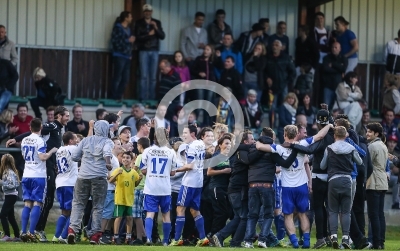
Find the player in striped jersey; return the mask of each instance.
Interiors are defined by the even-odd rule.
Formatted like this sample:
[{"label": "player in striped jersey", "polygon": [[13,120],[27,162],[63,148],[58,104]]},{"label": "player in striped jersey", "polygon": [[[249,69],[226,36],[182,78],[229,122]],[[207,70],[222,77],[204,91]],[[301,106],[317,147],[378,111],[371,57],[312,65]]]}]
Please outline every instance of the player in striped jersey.
[{"label": "player in striped jersey", "polygon": [[74,186],[76,182],[78,175],[78,163],[71,160],[72,153],[77,149],[77,135],[71,132],[66,132],[63,136],[63,140],[64,146],[59,148],[56,154],[56,160],[57,164],[58,172],[56,179],[56,191],[58,200],[60,205],[61,213],[56,224],[56,229],[55,234],[52,240],[53,243],[61,242],[67,244],[67,238],[70,215],[72,207],[72,203]]},{"label": "player in striped jersey", "polygon": [[175,176],[176,162],[176,155],[173,149],[168,148],[168,132],[164,127],[160,127],[155,130],[154,145],[145,149],[142,155],[141,168],[143,174],[146,175],[146,179],[143,194],[144,192],[144,208],[146,212],[145,227],[147,238],[146,245],[151,245],[154,214],[159,211],[159,207],[161,208],[163,223],[163,245],[167,247],[171,228],[170,212],[171,202],[171,191],[170,176]]}]

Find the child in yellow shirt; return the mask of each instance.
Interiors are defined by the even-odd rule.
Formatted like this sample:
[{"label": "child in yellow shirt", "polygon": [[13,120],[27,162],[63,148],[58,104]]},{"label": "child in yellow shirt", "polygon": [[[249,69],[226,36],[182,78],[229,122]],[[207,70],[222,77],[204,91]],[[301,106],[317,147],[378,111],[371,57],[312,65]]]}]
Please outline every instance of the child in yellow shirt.
[{"label": "child in yellow shirt", "polygon": [[131,169],[131,165],[134,157],[132,152],[124,152],[122,156],[122,162],[123,166],[113,171],[109,180],[110,183],[115,181],[115,198],[114,217],[116,217],[114,224],[114,232],[113,243],[117,245],[121,245],[122,244],[118,234],[119,228],[122,218],[122,217],[126,217],[126,223],[127,231],[125,243],[130,245],[132,243],[131,234],[133,222],[132,211],[132,207],[134,199],[134,189],[140,182],[141,178],[136,171]]}]

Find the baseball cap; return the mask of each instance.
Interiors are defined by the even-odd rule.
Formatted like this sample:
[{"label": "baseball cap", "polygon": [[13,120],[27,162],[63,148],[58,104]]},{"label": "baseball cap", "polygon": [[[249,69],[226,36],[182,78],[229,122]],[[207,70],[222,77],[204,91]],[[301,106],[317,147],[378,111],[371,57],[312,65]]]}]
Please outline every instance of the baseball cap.
[{"label": "baseball cap", "polygon": [[318,124],[325,125],[329,124],[329,111],[322,109],[318,111],[316,121]]},{"label": "baseball cap", "polygon": [[118,134],[119,136],[124,129],[129,129],[129,131],[131,131],[131,127],[129,126],[124,126],[126,125],[119,127],[118,132]]},{"label": "baseball cap", "polygon": [[392,134],[387,138],[387,141],[393,141],[398,142],[398,139],[396,135]]},{"label": "baseball cap", "polygon": [[152,6],[150,4],[147,4],[143,5],[143,9],[142,7],[143,11],[152,11]]}]

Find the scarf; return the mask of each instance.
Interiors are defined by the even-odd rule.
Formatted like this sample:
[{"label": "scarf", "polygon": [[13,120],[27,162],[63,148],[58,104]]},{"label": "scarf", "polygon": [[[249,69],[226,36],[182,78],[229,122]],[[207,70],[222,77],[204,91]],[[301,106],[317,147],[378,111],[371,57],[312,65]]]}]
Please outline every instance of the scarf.
[{"label": "scarf", "polygon": [[254,117],[258,109],[258,103],[257,101],[253,104],[252,105],[248,99],[246,99],[248,106],[248,108],[247,108],[249,112],[251,115],[252,116]]},{"label": "scarf", "polygon": [[288,110],[292,117],[295,117],[296,113],[296,109],[290,105],[286,102],[283,103],[283,104],[287,110]]}]

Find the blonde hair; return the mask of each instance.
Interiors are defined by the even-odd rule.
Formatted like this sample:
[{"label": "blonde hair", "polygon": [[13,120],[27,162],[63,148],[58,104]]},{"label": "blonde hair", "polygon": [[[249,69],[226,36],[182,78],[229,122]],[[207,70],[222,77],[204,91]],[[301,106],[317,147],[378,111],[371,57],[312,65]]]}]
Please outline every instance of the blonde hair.
[{"label": "blonde hair", "polygon": [[294,107],[296,109],[297,109],[298,103],[298,99],[295,93],[291,92],[289,92],[286,96],[284,100],[286,101],[284,102],[286,102],[288,98],[293,98],[295,101],[293,105],[291,106]]},{"label": "blonde hair", "polygon": [[12,122],[13,116],[13,111],[10,109],[5,109],[7,110],[3,110],[3,111],[0,115],[0,122],[5,123],[3,124],[8,124]]},{"label": "blonde hair", "polygon": [[288,125],[284,127],[284,133],[288,139],[293,139],[297,136],[298,132],[298,129],[296,125]]},{"label": "blonde hair", "polygon": [[347,134],[347,131],[345,127],[343,126],[336,126],[334,129],[334,136],[339,139],[345,139]]},{"label": "blonde hair", "polygon": [[262,50],[262,51],[261,55],[264,56],[268,53],[267,52],[266,48],[264,44],[260,42],[259,42],[254,46],[254,50],[257,46],[261,46]]},{"label": "blonde hair", "polygon": [[19,182],[20,182],[19,177],[19,173],[15,165],[15,161],[12,155],[8,154],[4,154],[1,159],[0,170],[0,177],[1,177],[10,170],[11,170],[16,174],[18,181]]},{"label": "blonde hair", "polygon": [[218,139],[225,133],[228,133],[229,130],[227,125],[220,123],[216,123],[212,126],[215,139],[219,140]]}]

